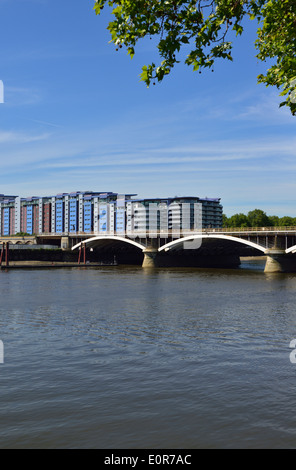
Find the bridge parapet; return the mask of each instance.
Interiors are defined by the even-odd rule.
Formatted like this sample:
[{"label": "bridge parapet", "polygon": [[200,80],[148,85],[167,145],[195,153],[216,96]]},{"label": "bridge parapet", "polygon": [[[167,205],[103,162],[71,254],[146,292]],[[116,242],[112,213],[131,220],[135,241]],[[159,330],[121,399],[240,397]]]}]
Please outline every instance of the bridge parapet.
[{"label": "bridge parapet", "polygon": [[296,234],[296,226],[278,226],[280,227],[271,226],[269,227],[230,227],[210,228],[212,227],[196,229],[184,229],[152,230],[143,230],[123,231],[119,232],[109,231],[99,232],[95,231],[85,232],[81,231],[73,232],[46,232],[35,235],[38,237],[60,237],[67,236],[76,238],[81,236],[84,237],[113,235],[135,237],[145,237],[150,235],[154,237],[180,234],[185,236],[194,233],[271,233],[292,233]]},{"label": "bridge parapet", "polygon": [[260,233],[265,232],[269,232],[273,233],[277,232],[281,233],[292,232],[296,233],[296,226],[272,226],[268,227],[227,227],[211,229],[210,228],[204,229],[201,230],[203,231],[224,232],[231,232],[235,233],[239,232],[241,233],[258,232]]}]

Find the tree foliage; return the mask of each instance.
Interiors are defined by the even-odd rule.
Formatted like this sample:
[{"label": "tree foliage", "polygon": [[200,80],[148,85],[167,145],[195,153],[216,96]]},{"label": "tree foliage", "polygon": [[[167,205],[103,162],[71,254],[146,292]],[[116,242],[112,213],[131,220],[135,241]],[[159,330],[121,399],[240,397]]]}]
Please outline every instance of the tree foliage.
[{"label": "tree foliage", "polygon": [[259,82],[278,87],[285,100],[281,104],[289,107],[292,113],[296,114],[296,0],[290,0],[114,0],[96,0],[94,7],[96,14],[100,14],[105,5],[109,6],[113,15],[113,20],[109,23],[108,28],[111,34],[111,41],[115,44],[117,49],[124,47],[132,58],[135,53],[135,48],[139,40],[148,37],[156,37],[158,42],[159,62],[143,66],[141,75],[141,79],[149,86],[151,82],[160,81],[167,75],[179,61],[181,51],[186,50],[184,62],[196,71],[213,67],[217,59],[233,60],[232,55],[232,43],[229,39],[229,35],[240,35],[244,32],[243,20],[247,18],[258,21],[258,33],[255,46],[258,52],[257,57],[263,61],[271,59],[275,62],[265,73],[258,77]]},{"label": "tree foliage", "polygon": [[287,216],[282,217],[274,216],[269,216],[263,211],[259,209],[254,209],[246,214],[240,213],[235,214],[229,217],[223,214],[223,227],[243,227],[279,227],[296,226],[296,216],[295,218]]}]

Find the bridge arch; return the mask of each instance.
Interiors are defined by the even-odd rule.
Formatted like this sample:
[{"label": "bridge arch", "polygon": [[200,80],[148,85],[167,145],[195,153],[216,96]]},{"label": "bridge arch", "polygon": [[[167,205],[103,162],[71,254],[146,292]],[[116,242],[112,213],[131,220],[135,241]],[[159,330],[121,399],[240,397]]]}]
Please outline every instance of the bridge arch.
[{"label": "bridge arch", "polygon": [[285,250],[287,254],[290,253],[296,253],[296,245],[293,246]]},{"label": "bridge arch", "polygon": [[[159,252],[164,251],[168,251],[173,248],[182,243],[191,241],[195,240],[212,239],[219,239],[226,240],[243,244],[251,247],[265,253],[266,248],[256,243],[237,237],[227,235],[219,234],[200,234],[198,235],[194,235],[181,238],[168,243],[159,248]],[[296,245],[295,248],[296,250]]]},{"label": "bridge arch", "polygon": [[100,240],[102,242],[108,240],[121,242],[132,245],[143,251],[146,249],[146,246],[132,240],[128,238],[112,235],[104,236],[100,235],[102,236],[98,236],[90,238],[80,242],[74,246],[72,248],[73,251],[81,246],[85,244],[86,248],[88,245],[95,246],[99,245]]}]

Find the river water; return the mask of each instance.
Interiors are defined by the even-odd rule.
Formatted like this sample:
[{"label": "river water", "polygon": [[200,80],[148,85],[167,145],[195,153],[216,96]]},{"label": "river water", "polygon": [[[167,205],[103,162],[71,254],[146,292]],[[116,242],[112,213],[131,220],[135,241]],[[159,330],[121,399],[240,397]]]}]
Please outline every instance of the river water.
[{"label": "river water", "polygon": [[103,267],[96,269],[18,269],[0,272],[0,337],[4,345],[4,363],[0,365],[0,448],[178,449],[223,448],[296,448],[296,364],[290,361],[290,341],[296,337],[296,274],[265,274],[261,263],[243,264],[238,270],[166,269],[145,270],[140,267]]}]

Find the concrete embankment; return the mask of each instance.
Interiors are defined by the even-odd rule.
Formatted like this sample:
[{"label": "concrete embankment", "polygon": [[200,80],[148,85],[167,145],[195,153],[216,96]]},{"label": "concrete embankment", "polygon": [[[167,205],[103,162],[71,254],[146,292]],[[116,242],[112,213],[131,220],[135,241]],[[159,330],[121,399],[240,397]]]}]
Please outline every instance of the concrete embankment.
[{"label": "concrete embankment", "polygon": [[73,268],[91,268],[103,266],[107,266],[109,265],[113,267],[114,263],[110,264],[101,262],[102,263],[94,263],[86,262],[85,264],[76,262],[77,263],[66,262],[32,261],[13,261],[8,264],[10,265],[2,264],[0,269],[4,270],[13,269],[38,269],[46,268],[50,269],[59,268],[66,268],[64,267]]},{"label": "concrete embankment", "polygon": [[48,268],[71,267],[92,267],[106,265],[113,265],[117,263],[114,257],[107,256],[103,256],[99,258],[91,252],[88,252],[85,261],[82,257],[78,262],[78,252],[67,251],[59,249],[44,249],[10,249],[8,255],[8,262],[6,258],[6,253],[3,253],[1,267],[1,269],[24,268],[40,268],[44,267]]}]

